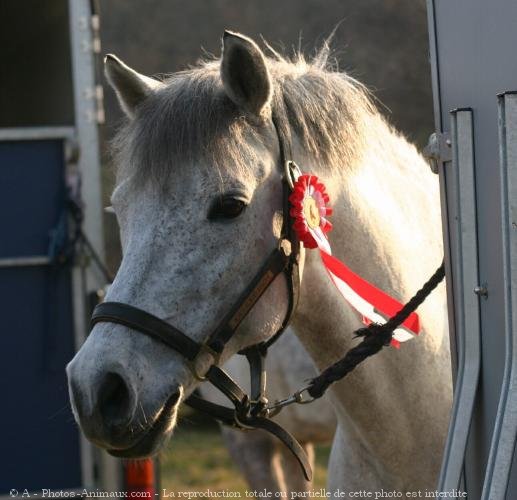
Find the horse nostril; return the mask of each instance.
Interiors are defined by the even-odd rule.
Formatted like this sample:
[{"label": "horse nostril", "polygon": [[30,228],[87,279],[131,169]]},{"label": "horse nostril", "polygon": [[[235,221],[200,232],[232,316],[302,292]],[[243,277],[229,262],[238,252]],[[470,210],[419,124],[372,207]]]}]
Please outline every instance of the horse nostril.
[{"label": "horse nostril", "polygon": [[126,424],[131,420],[133,412],[132,407],[133,399],[131,391],[123,377],[116,373],[108,372],[101,383],[98,395],[98,409],[104,422],[111,426],[120,426]]}]

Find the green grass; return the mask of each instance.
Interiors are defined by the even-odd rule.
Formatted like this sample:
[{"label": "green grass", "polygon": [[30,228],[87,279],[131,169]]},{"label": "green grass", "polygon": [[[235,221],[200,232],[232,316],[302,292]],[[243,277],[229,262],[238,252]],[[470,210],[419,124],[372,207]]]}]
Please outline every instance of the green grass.
[{"label": "green grass", "polygon": [[[161,484],[168,492],[187,491],[222,490],[238,491],[244,497],[247,486],[242,476],[230,457],[223,443],[218,427],[199,423],[188,423],[184,421],[179,424],[171,441],[161,456]],[[317,446],[316,451],[316,459],[314,489],[324,487],[326,482],[326,467],[331,446]]]}]

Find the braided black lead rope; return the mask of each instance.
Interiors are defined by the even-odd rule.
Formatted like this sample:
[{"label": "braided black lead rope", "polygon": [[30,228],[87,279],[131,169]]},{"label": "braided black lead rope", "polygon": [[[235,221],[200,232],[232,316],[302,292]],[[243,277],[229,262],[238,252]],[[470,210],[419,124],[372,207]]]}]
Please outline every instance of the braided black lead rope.
[{"label": "braided black lead rope", "polygon": [[307,390],[311,397],[315,399],[321,397],[332,383],[342,379],[364,360],[380,351],[384,347],[389,345],[392,339],[394,330],[403,323],[412,312],[416,310],[443,279],[445,274],[443,262],[433,275],[415,295],[405,304],[401,310],[392,317],[384,324],[373,323],[366,327],[354,331],[355,336],[364,338],[361,343],[348,351],[343,358],[323,371],[318,377],[312,379]]}]

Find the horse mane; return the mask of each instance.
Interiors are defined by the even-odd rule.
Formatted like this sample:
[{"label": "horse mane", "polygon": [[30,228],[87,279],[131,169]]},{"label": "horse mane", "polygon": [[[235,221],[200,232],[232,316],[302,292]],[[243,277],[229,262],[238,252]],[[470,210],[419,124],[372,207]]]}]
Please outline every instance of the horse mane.
[{"label": "horse mane", "polygon": [[[163,80],[165,85],[138,106],[134,120],[127,120],[118,131],[112,143],[118,179],[132,178],[137,185],[150,179],[163,186],[166,178],[180,165],[190,165],[203,158],[210,167],[241,168],[254,163],[256,153],[252,138],[265,144],[268,136],[265,125],[246,116],[225,94],[219,72],[220,60],[200,61],[195,67],[170,75]],[[367,129],[376,110],[365,87],[354,79],[329,66],[329,48],[327,43],[309,62],[301,53],[289,60],[271,49],[267,61],[275,90],[272,104],[279,126],[291,132],[322,170],[353,168],[363,150]]]}]

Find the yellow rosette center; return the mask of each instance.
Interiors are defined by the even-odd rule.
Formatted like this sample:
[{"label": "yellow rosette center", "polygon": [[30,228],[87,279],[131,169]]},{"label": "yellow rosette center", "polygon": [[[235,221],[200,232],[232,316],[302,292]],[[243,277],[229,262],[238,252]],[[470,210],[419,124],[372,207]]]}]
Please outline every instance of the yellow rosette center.
[{"label": "yellow rosette center", "polygon": [[309,196],[304,199],[303,205],[303,213],[308,226],[312,229],[319,227],[320,223],[320,216],[318,207],[314,198]]}]

